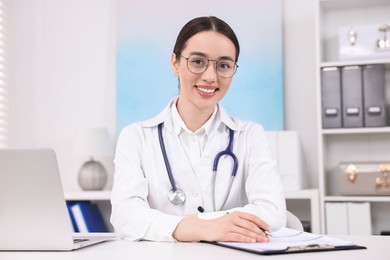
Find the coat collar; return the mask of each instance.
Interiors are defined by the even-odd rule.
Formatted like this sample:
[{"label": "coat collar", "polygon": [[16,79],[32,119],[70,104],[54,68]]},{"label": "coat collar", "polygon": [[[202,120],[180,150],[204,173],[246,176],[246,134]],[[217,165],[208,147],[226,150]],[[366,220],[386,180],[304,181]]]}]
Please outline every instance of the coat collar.
[{"label": "coat collar", "polygon": [[[171,111],[171,106],[176,103],[178,96],[177,96],[173,98],[172,98],[166,107],[156,116],[148,120],[142,122],[141,125],[146,128],[155,127],[161,123],[164,122],[164,128],[171,132],[173,131],[173,125]],[[224,123],[226,126],[234,131],[240,131],[242,130],[240,126],[239,121],[233,118],[224,110],[223,106],[219,103],[218,104],[218,113],[220,113],[221,123]]]}]

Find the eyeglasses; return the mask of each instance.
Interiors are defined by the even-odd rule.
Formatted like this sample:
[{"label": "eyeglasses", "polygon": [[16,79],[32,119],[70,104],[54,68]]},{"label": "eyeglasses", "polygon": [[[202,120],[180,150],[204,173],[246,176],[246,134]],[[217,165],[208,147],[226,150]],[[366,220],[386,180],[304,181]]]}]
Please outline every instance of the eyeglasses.
[{"label": "eyeglasses", "polygon": [[195,74],[199,74],[204,73],[207,69],[209,65],[210,61],[216,62],[215,63],[215,67],[216,73],[220,76],[224,78],[228,78],[233,77],[238,67],[238,65],[232,60],[226,59],[222,59],[216,60],[208,59],[205,57],[201,55],[195,54],[188,56],[190,57],[185,57],[179,54],[175,54],[178,56],[183,58],[187,60],[187,67],[189,71]]}]

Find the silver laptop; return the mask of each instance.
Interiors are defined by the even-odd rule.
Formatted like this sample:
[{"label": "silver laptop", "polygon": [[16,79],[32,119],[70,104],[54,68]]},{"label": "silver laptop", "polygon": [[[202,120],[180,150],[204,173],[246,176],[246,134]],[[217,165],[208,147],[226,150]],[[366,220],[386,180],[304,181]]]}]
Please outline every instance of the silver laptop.
[{"label": "silver laptop", "polygon": [[109,240],[115,237],[112,233],[102,234],[93,234],[81,235],[73,232],[72,224],[67,208],[62,187],[56,156],[53,150],[47,149],[19,150],[0,150],[0,250],[57,251],[65,251],[72,250]]}]

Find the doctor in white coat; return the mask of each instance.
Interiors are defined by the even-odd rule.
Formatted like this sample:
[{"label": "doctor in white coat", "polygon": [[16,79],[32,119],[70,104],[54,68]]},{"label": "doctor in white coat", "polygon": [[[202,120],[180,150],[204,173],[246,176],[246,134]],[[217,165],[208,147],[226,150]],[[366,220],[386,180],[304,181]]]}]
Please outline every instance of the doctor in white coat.
[{"label": "doctor in white coat", "polygon": [[270,147],[263,128],[258,124],[233,118],[227,114],[219,102],[227,92],[238,66],[239,43],[234,32],[228,24],[216,17],[198,17],[188,22],[179,33],[171,59],[172,70],[179,80],[179,96],[173,98],[160,114],[149,120],[132,124],[124,128],[119,137],[116,150],[114,183],[111,197],[112,209],[111,222],[120,237],[131,240],[172,241],[214,241],[265,242],[269,240],[265,232],[274,230],[286,225],[286,209],[283,191],[275,160],[271,156]]}]

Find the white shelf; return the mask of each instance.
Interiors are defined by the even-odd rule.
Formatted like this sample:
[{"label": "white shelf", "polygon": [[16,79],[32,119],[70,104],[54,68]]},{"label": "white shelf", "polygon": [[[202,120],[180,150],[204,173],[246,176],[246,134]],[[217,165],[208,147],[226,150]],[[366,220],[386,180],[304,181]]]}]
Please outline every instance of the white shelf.
[{"label": "white shelf", "polygon": [[[310,208],[311,220],[312,231],[316,233],[320,233],[320,223],[319,218],[320,220],[319,205],[319,194],[318,190],[314,189],[304,189],[306,190],[290,191],[285,191],[285,195],[286,199],[296,199],[309,200],[310,204]],[[111,194],[111,190],[106,190],[102,191],[65,191],[64,194],[66,201],[83,201],[87,200],[96,201],[110,201]]]},{"label": "white shelf", "polygon": [[335,0],[321,1],[318,2],[319,6],[318,15],[318,24],[319,56],[319,67],[369,64],[388,63],[389,59],[384,57],[383,59],[379,58],[350,61],[341,61],[339,55],[339,42],[338,40],[340,27],[373,24],[380,24],[389,22],[390,1],[386,0]]},{"label": "white shelf", "polygon": [[355,8],[359,7],[360,8],[365,7],[369,7],[377,5],[381,5],[388,4],[388,0],[342,0],[344,1],[336,0],[319,0],[320,3],[324,11],[325,10],[333,10],[344,9]]},{"label": "white shelf", "polygon": [[[320,232],[319,211],[319,194],[318,190],[314,189],[305,189],[307,190],[290,191],[286,191],[285,194],[286,199],[293,199],[308,200],[310,203],[310,212],[312,221],[311,225],[312,227],[312,231],[318,233]],[[110,201],[111,193],[110,189],[105,191],[68,191],[64,192],[65,199],[69,201],[81,201],[85,200],[100,201]]]},{"label": "white shelf", "polygon": [[105,200],[109,201],[111,196],[111,191],[109,190],[105,190],[103,191],[68,191],[64,192],[65,198],[65,199],[70,201],[87,200],[92,200],[96,201],[101,200]]},{"label": "white shelf", "polygon": [[367,127],[365,128],[347,128],[327,129],[322,129],[322,134],[327,135],[349,134],[362,134],[381,133],[390,133],[390,127]]},{"label": "white shelf", "polygon": [[[65,198],[67,200],[110,200],[111,193],[110,189],[106,191],[68,191],[64,192]],[[318,190],[314,189],[303,189],[305,190],[289,191],[285,191],[285,195],[286,199],[312,199],[317,197],[318,195]]]},{"label": "white shelf", "polygon": [[[111,193],[110,189],[106,191],[68,191],[64,192],[65,198],[67,200],[110,200]],[[318,195],[318,190],[314,189],[304,189],[306,190],[290,191],[285,191],[285,195],[286,199],[312,199],[317,197]]]},{"label": "white shelf", "polygon": [[326,196],[325,199],[326,202],[390,202],[390,196]]},{"label": "white shelf", "polygon": [[340,61],[324,62],[320,63],[320,68],[329,67],[337,67],[348,66],[367,65],[384,64],[388,67],[390,63],[390,59],[364,59],[366,60],[362,60],[344,61]]}]

